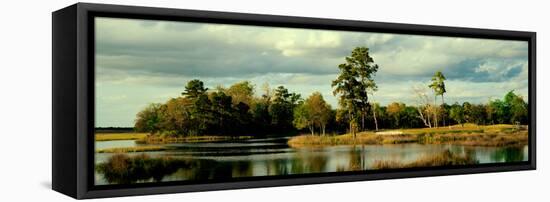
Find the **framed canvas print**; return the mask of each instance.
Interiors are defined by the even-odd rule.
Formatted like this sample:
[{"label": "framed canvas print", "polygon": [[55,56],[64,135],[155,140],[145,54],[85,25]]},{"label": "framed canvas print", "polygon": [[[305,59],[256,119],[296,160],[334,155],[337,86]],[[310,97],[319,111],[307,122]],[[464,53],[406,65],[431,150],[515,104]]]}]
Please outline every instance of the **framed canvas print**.
[{"label": "framed canvas print", "polygon": [[322,183],[524,170],[535,170],[535,64],[535,32],[510,31],[280,16],[79,3],[53,12],[53,189],[76,198],[88,198]]}]

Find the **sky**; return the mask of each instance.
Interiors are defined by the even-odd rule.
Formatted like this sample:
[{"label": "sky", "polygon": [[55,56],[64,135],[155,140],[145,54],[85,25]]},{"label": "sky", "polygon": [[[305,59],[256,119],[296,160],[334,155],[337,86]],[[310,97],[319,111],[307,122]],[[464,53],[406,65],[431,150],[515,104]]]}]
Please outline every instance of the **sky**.
[{"label": "sky", "polygon": [[342,63],[355,47],[366,46],[379,69],[374,78],[379,90],[370,98],[384,106],[396,101],[412,105],[416,103],[413,88],[422,88],[432,95],[427,87],[434,72],[442,71],[446,78],[445,102],[451,104],[457,102],[485,103],[492,99],[500,99],[509,91],[513,90],[527,101],[528,83],[528,44],[524,41],[498,40],[359,32],[271,27],[126,19],[108,18],[95,18],[96,52],[95,56],[96,92],[96,118],[95,123],[97,127],[132,127],[137,113],[150,103],[161,103],[180,95],[189,80],[200,79],[210,90],[220,85],[227,87],[234,83],[247,80],[255,84],[257,95],[266,82],[272,89],[282,84],[292,92],[300,93],[304,99],[317,90],[333,108],[337,107],[337,99],[332,92],[331,83],[339,73],[338,65]]}]

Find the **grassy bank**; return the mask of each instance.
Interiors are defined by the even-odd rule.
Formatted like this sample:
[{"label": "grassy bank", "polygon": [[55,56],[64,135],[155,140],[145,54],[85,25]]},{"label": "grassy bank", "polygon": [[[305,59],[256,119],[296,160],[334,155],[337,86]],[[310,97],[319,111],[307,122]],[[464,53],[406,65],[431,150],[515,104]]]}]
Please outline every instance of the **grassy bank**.
[{"label": "grassy bank", "polygon": [[225,141],[229,140],[248,139],[252,138],[252,136],[202,136],[182,137],[160,136],[151,135],[141,139],[137,140],[136,139],[136,143],[145,144],[156,144],[179,143],[191,143],[210,142]]},{"label": "grassy bank", "polygon": [[96,150],[96,153],[128,153],[137,152],[160,151],[164,151],[172,149],[171,147],[162,146],[162,144],[177,143],[189,143],[212,142],[225,141],[229,140],[248,139],[253,137],[251,136],[204,136],[182,137],[175,137],[154,135],[150,135],[147,133],[96,133],[95,137],[97,141],[129,140],[134,140],[138,144],[153,144],[151,145],[146,145],[130,147],[120,147],[114,148],[100,149]]},{"label": "grassy bank", "polygon": [[426,167],[443,166],[468,165],[476,164],[477,161],[467,156],[464,156],[453,154],[448,150],[438,154],[430,155],[422,157],[410,163],[403,163],[395,161],[383,161],[379,160],[374,162],[373,169],[385,169],[408,168]]},{"label": "grassy bank", "polygon": [[95,141],[103,141],[122,140],[139,140],[144,138],[149,134],[147,133],[135,133],[129,132],[127,133],[96,133],[95,136]]},{"label": "grassy bank", "polygon": [[165,151],[170,149],[171,148],[155,145],[149,145],[147,146],[125,147],[117,148],[111,148],[96,150],[96,153],[125,153],[138,152],[157,151]]},{"label": "grassy bank", "polygon": [[364,144],[397,144],[410,143],[433,144],[451,144],[477,146],[517,146],[526,145],[528,140],[528,133],[526,127],[515,128],[516,126],[503,124],[499,125],[480,126],[473,124],[466,124],[465,126],[457,125],[449,127],[414,129],[387,130],[376,133],[371,131],[358,133],[355,139],[349,134],[330,136],[318,136],[304,135],[291,138],[287,143],[292,147],[315,146],[345,145]]},{"label": "grassy bank", "polygon": [[150,135],[147,133],[135,133],[130,132],[126,133],[95,133],[95,141],[102,141],[125,140],[136,140],[136,143],[143,144],[154,144],[177,143],[187,143],[210,142],[223,141],[227,140],[244,139],[248,139],[253,137],[251,136],[224,136],[206,135],[202,136],[180,137],[170,136]]}]

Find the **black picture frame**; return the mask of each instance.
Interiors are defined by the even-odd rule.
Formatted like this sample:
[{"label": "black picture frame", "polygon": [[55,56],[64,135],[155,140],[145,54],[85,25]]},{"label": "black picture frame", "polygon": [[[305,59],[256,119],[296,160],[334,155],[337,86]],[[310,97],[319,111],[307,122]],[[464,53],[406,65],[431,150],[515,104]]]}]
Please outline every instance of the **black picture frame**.
[{"label": "black picture frame", "polygon": [[[375,22],[266,15],[160,8],[80,3],[52,12],[52,76],[52,111],[52,189],[77,199],[122,196],[188,192],[248,188],[358,181],[433,176],[528,170],[536,170],[536,32],[496,30]],[[529,158],[527,162],[487,164],[464,166],[404,169],[377,171],[346,172],[340,174],[330,173],[284,176],[256,177],[232,181],[201,183],[170,182],[154,184],[110,185],[94,186],[93,182],[94,160],[94,36],[94,24],[92,19],[96,16],[177,21],[207,22],[231,24],[320,29],[424,35],[493,39],[519,40],[528,42],[529,86]]]}]

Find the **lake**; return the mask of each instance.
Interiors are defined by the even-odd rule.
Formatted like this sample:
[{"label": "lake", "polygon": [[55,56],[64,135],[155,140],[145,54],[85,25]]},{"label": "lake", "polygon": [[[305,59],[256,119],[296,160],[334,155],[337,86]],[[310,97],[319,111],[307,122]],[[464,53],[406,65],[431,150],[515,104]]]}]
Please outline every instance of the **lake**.
[{"label": "lake", "polygon": [[[528,161],[528,147],[480,147],[453,145],[411,144],[371,145],[359,145],[355,146],[345,145],[309,148],[292,148],[287,145],[288,137],[267,137],[242,140],[227,141],[211,143],[192,143],[170,144],[165,145],[175,150],[151,152],[128,153],[128,155],[135,155],[144,153],[152,157],[161,157],[165,156],[176,158],[189,159],[197,164],[192,168],[180,169],[171,173],[164,173],[160,181],[210,180],[227,179],[242,177],[280,175],[365,170],[371,169],[374,162],[378,160],[389,160],[404,163],[412,162],[423,156],[440,153],[448,150],[455,154],[468,155],[477,160],[480,164],[487,163]],[[116,140],[114,141],[99,141],[95,143],[96,149],[137,146],[134,140]],[[95,153],[95,165],[106,161],[114,154],[110,153]],[[100,173],[96,171],[95,176],[96,185],[112,184]],[[140,180],[135,182],[152,182],[153,178],[149,180]]]}]

